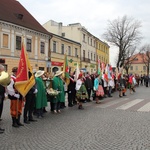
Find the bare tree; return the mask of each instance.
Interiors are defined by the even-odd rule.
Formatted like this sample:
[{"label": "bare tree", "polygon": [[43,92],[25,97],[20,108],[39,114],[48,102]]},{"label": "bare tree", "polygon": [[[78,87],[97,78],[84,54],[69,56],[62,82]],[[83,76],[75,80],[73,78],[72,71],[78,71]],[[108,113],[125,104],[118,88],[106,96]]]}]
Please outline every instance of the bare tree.
[{"label": "bare tree", "polygon": [[149,68],[150,70],[150,45],[149,44],[145,44],[145,45],[141,47],[141,51],[143,52],[142,55],[143,63],[145,64],[147,72],[147,75],[149,75],[149,70],[150,72]]},{"label": "bare tree", "polygon": [[129,71],[129,69],[132,63],[136,58],[138,55],[134,54],[138,52],[136,52],[136,47],[130,47],[130,49],[127,49],[125,56],[125,59],[123,67],[126,71],[127,75]]},{"label": "bare tree", "polygon": [[118,68],[124,66],[124,64],[127,58],[128,54],[129,53],[133,53],[128,51],[132,50],[131,48],[140,43],[141,38],[142,40],[141,34],[139,30],[139,29],[141,26],[141,22],[138,21],[131,18],[126,17],[128,16],[124,16],[121,18],[119,18],[112,21],[108,21],[108,26],[105,33],[103,35],[106,40],[112,44],[118,47],[119,49],[118,57],[117,59],[117,63],[116,65]]}]

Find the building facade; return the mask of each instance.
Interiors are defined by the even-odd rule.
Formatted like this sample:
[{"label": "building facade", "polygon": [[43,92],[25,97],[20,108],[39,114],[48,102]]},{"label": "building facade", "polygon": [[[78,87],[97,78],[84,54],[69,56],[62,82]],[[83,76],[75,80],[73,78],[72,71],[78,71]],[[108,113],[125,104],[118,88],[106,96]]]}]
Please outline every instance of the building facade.
[{"label": "building facade", "polygon": [[77,42],[81,44],[80,59],[80,69],[91,72],[95,72],[96,70],[97,63],[96,60],[96,37],[92,35],[92,34],[88,32],[86,28],[81,25],[80,23],[70,24],[67,26],[63,26],[62,23],[58,23],[54,21],[51,20],[47,22],[42,26],[48,31],[52,33],[56,34],[65,38],[70,39]]},{"label": "building facade", "polygon": [[52,34],[52,38],[50,42],[51,54],[51,72],[55,73],[58,70],[62,70],[63,68],[65,54],[67,55],[68,63],[69,68],[71,72],[75,71],[77,63],[80,65],[80,54],[81,44],[77,42],[73,41],[58,35],[54,34]]},{"label": "building facade", "polygon": [[96,39],[96,45],[97,59],[99,59],[101,63],[104,62],[104,64],[109,64],[109,48],[110,48],[108,44],[98,39]]},{"label": "building facade", "polygon": [[145,75],[143,74],[147,75],[147,68],[143,60],[143,54],[139,54],[141,53],[137,54],[131,57],[131,59],[134,58],[134,59],[131,63],[129,70],[129,75],[130,73],[140,75]]},{"label": "building facade", "polygon": [[17,67],[19,63],[22,44],[23,43],[26,50],[32,66],[34,70],[39,70],[39,69],[47,71],[47,64],[49,63],[50,59],[50,47],[49,43],[50,43],[51,34],[41,26],[31,14],[17,1],[9,0],[1,0],[0,3],[0,57],[1,63],[5,66],[7,71],[11,74],[11,69],[15,66]]}]

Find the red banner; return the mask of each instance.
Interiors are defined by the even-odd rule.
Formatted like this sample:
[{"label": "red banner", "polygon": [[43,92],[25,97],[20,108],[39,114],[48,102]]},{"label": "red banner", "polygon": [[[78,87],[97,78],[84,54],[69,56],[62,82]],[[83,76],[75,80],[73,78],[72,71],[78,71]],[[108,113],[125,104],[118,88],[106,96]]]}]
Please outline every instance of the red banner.
[{"label": "red banner", "polygon": [[59,62],[51,61],[51,65],[54,66],[63,66],[63,62]]}]

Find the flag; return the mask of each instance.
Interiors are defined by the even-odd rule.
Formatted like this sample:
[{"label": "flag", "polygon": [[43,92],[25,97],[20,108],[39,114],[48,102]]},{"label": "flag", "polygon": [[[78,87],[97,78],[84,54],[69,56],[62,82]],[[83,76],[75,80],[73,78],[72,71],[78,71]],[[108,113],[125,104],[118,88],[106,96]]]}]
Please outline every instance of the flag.
[{"label": "flag", "polygon": [[35,79],[33,73],[32,68],[30,64],[30,62],[28,58],[27,54],[24,48],[24,46],[22,43],[22,48],[21,52],[20,59],[18,67],[16,79],[15,86],[16,90],[24,97],[25,97],[29,90],[32,88],[35,83]]},{"label": "flag", "polygon": [[65,53],[64,62],[63,70],[64,74],[64,78],[67,85],[70,83],[69,73],[69,69],[67,56]]},{"label": "flag", "polygon": [[105,63],[103,62],[101,63],[102,73],[103,73],[105,69]]},{"label": "flag", "polygon": [[78,62],[77,62],[75,74],[75,77],[74,78],[76,82],[80,73]]},{"label": "flag", "polygon": [[97,72],[100,76],[101,78],[101,71],[100,64],[100,60],[98,58],[98,71]]},{"label": "flag", "polygon": [[108,75],[108,79],[111,79],[112,69],[111,65],[109,64],[108,63],[108,68],[106,69],[108,69],[107,73]]}]

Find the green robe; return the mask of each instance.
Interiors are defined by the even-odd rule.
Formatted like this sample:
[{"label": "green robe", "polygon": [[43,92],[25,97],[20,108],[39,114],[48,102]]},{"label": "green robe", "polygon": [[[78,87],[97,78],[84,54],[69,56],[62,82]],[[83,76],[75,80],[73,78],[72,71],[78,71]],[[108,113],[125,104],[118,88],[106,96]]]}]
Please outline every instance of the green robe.
[{"label": "green robe", "polygon": [[36,79],[35,77],[38,93],[37,91],[36,98],[36,109],[40,109],[47,106],[47,100],[46,91],[43,81],[40,77],[37,77]]},{"label": "green robe", "polygon": [[52,81],[52,87],[55,91],[56,90],[61,92],[56,96],[55,95],[52,99],[52,103],[63,102],[65,102],[65,97],[64,86],[63,81],[60,77],[56,76],[55,76]]}]

